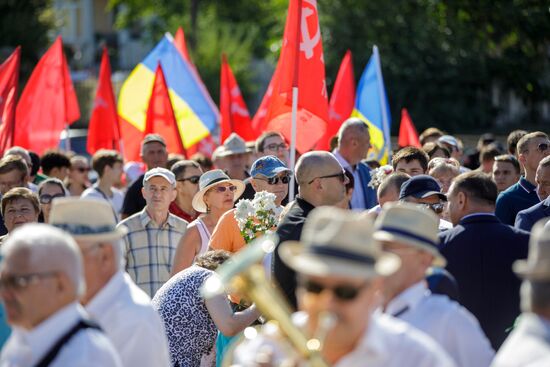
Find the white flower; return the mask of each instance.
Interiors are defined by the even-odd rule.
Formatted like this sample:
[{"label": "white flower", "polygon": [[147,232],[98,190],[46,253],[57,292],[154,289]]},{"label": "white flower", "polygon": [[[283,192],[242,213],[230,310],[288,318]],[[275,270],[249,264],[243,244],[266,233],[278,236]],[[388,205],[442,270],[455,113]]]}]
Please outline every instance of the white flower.
[{"label": "white flower", "polygon": [[371,175],[371,179],[369,183],[367,185],[377,191],[378,187],[386,177],[392,173],[393,173],[393,167],[389,165],[385,165],[378,168],[373,169],[370,173]]}]

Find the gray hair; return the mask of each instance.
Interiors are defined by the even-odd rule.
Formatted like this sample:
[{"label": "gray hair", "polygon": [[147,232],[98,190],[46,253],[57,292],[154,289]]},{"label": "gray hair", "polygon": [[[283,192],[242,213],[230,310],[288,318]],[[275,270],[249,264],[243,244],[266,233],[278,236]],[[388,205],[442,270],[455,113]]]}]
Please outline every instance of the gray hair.
[{"label": "gray hair", "polygon": [[344,121],[340,128],[338,132],[338,146],[349,137],[347,136],[353,136],[359,133],[363,133],[368,132],[368,125],[362,120],[356,117],[352,117]]},{"label": "gray hair", "polygon": [[78,246],[71,236],[67,233],[50,225],[38,223],[30,223],[16,229],[7,239],[5,243],[1,246],[0,252],[4,258],[16,252],[25,251],[28,253],[27,261],[32,268],[39,269],[59,271],[65,273],[72,282],[77,292],[76,296],[80,296],[84,294],[85,290],[85,285],[82,256]]},{"label": "gray hair", "polygon": [[19,146],[13,146],[4,152],[4,157],[10,155],[14,155],[19,156],[24,159],[26,164],[32,166],[32,160],[28,152],[29,151],[24,148]]}]

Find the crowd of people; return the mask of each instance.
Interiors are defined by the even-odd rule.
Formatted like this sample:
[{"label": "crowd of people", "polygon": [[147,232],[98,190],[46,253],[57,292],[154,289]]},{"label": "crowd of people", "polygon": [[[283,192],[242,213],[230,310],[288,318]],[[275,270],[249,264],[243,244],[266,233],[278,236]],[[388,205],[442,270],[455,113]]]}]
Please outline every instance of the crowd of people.
[{"label": "crowd of people", "polygon": [[[304,152],[291,170],[288,141],[279,132],[265,132],[252,145],[233,133],[208,158],[200,154],[188,158],[168,153],[163,136],[148,133],[141,142],[141,162],[125,162],[119,151],[99,150],[90,158],[57,150],[46,151],[41,157],[20,147],[9,148],[0,160],[0,291],[2,318],[0,322],[0,366],[161,366],[184,367],[233,365],[238,366],[524,366],[550,366],[550,223],[550,140],[544,132],[512,131],[504,145],[489,133],[481,136],[474,153],[466,155],[461,140],[432,127],[420,134],[421,147],[408,146],[394,151],[388,166],[367,160],[371,138],[367,124],[352,117],[342,124],[331,150]],[[220,266],[231,264],[234,255],[270,237],[263,232],[249,233],[243,228],[240,204],[260,197],[272,200],[264,211],[275,218],[269,231],[276,234],[275,249],[263,259],[268,290],[288,304],[295,329],[308,340],[309,352],[269,321],[262,309],[244,295],[229,290],[208,298],[200,291]],[[288,197],[291,185],[296,196]]]}]

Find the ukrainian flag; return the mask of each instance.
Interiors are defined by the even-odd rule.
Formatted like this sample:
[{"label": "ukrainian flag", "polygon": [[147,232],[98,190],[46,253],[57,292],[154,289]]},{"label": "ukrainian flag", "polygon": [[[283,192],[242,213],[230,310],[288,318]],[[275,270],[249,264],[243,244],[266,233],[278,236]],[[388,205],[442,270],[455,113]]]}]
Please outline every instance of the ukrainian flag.
[{"label": "ukrainian flag", "polygon": [[171,35],[167,34],[135,69],[131,73],[121,88],[118,103],[118,112],[120,120],[120,127],[124,145],[124,154],[127,160],[139,160],[139,147],[145,127],[147,109],[152,90],[157,64],[161,63],[164,73],[176,119],[185,149],[190,147],[209,135],[217,128],[219,121],[219,113],[192,66],[182,58],[175,46]]},{"label": "ukrainian flag", "polygon": [[390,135],[391,117],[381,71],[378,49],[374,46],[372,55],[362,75],[357,88],[355,106],[351,116],[360,118],[368,125],[371,139],[371,147],[367,159],[370,160],[376,160],[383,165],[388,163],[391,150],[390,143]]}]

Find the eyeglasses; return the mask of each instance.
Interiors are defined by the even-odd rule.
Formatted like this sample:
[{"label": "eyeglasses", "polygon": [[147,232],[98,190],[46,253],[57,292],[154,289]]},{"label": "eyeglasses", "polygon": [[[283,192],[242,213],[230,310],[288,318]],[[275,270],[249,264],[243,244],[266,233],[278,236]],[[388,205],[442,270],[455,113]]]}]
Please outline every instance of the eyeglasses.
[{"label": "eyeglasses", "polygon": [[289,148],[287,144],[285,143],[275,144],[277,143],[273,143],[268,145],[265,147],[265,150],[274,151],[276,152],[280,150],[286,150]]},{"label": "eyeglasses", "polygon": [[78,167],[74,169],[78,171],[81,173],[86,173],[90,171],[90,168],[86,167]]},{"label": "eyeglasses", "polygon": [[343,301],[350,301],[356,298],[360,292],[368,283],[366,283],[358,287],[349,285],[340,285],[333,287],[327,287],[321,284],[311,280],[306,280],[301,282],[301,287],[305,289],[308,293],[319,294],[326,289],[330,289],[336,298]]},{"label": "eyeglasses", "polygon": [[200,176],[194,175],[196,176],[191,176],[186,178],[182,178],[175,181],[182,182],[188,181],[193,184],[197,184],[199,182],[200,178]]},{"label": "eyeglasses", "polygon": [[211,189],[213,191],[215,191],[219,193],[223,193],[227,191],[228,190],[231,192],[235,192],[237,189],[237,187],[233,185],[229,186],[218,186]]},{"label": "eyeglasses", "polygon": [[288,184],[290,181],[290,177],[289,175],[285,175],[283,176],[277,176],[266,178],[260,177],[256,177],[254,178],[259,179],[265,181],[270,185],[275,185],[279,183],[279,181],[283,184]]},{"label": "eyeglasses", "polygon": [[53,199],[66,196],[64,195],[66,194],[56,194],[52,195],[46,194],[42,194],[39,198],[41,204],[49,204],[51,203]]},{"label": "eyeglasses", "polygon": [[56,276],[59,272],[45,272],[41,273],[34,273],[22,275],[6,275],[0,276],[0,289],[8,289],[19,290],[24,289],[32,285],[37,283],[44,278]]},{"label": "eyeglasses", "polygon": [[347,178],[344,171],[341,172],[336,174],[322,176],[316,177],[307,183],[309,184],[313,183],[317,178],[322,179],[326,178],[330,178],[337,177],[342,183],[346,183],[347,182]]},{"label": "eyeglasses", "polygon": [[537,146],[537,150],[540,152],[544,152],[550,148],[548,147],[550,147],[548,143],[542,143]]},{"label": "eyeglasses", "polygon": [[423,203],[422,206],[433,211],[437,214],[441,214],[443,211],[445,207],[445,204],[443,203],[437,203],[431,204]]}]

